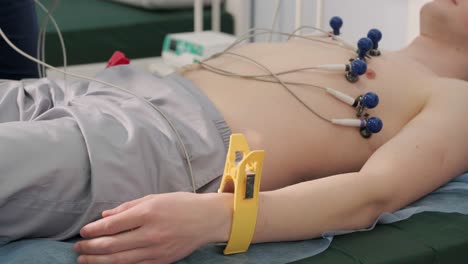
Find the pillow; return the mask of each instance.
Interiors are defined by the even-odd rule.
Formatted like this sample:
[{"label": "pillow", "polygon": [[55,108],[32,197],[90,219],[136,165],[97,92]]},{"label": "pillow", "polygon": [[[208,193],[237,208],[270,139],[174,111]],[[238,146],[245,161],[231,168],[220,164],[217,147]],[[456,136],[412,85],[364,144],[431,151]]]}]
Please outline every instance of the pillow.
[{"label": "pillow", "polygon": [[[108,1],[112,1],[130,5],[144,8],[149,9],[161,9],[182,8],[193,7],[194,1],[195,0],[106,0]],[[203,0],[205,5],[210,4],[212,0]]]}]

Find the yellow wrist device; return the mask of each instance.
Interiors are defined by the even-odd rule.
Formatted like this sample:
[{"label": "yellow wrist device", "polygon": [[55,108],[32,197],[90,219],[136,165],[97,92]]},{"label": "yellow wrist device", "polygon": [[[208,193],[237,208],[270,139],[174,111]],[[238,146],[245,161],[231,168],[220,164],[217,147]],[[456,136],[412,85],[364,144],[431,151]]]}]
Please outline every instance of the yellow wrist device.
[{"label": "yellow wrist device", "polygon": [[234,197],[233,216],[230,236],[223,254],[229,254],[242,253],[247,251],[251,243],[254,234],[257,218],[261,176],[264,157],[264,151],[251,151],[243,134],[232,134],[230,140],[224,172],[220,187],[218,191],[220,193],[225,191],[226,185],[231,180],[234,185]]}]

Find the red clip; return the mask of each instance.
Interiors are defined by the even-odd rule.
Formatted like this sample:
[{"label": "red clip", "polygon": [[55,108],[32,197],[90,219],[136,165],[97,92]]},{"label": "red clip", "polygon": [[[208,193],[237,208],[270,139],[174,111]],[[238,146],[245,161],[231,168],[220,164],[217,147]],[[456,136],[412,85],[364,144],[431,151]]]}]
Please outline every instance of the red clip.
[{"label": "red clip", "polygon": [[130,60],[125,56],[125,54],[119,51],[115,51],[114,53],[108,62],[108,63],[106,67],[107,68],[120,65],[126,65],[130,64]]}]

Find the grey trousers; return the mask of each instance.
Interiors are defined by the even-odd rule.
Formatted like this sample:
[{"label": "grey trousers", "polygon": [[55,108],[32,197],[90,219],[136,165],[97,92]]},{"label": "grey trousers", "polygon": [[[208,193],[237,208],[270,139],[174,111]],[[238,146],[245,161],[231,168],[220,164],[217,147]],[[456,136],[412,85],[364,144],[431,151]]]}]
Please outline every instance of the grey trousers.
[{"label": "grey trousers", "polygon": [[[192,185],[187,169],[185,157],[173,131],[161,115],[141,100],[116,89],[93,82],[76,82],[65,87],[64,82],[42,79],[21,81],[0,81],[0,244],[23,238],[48,238],[60,240],[75,236],[84,225],[99,218],[102,211],[116,206],[124,202],[150,194],[180,191],[191,191]],[[176,126],[188,151],[193,168],[196,188],[201,188],[205,191],[216,191],[217,182],[222,174],[230,131],[222,117],[209,100],[192,83],[177,74],[163,79],[141,73],[128,66],[120,66],[103,71],[97,78],[120,86],[139,94],[161,108]]]}]

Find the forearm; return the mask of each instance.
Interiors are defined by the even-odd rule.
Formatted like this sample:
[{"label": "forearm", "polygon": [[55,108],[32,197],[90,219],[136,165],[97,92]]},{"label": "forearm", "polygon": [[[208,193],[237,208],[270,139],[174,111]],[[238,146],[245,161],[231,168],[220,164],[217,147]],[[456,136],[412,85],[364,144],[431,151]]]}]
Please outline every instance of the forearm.
[{"label": "forearm", "polygon": [[[375,189],[369,179],[358,173],[349,173],[301,183],[277,190],[260,193],[258,214],[253,243],[300,240],[319,237],[323,232],[337,230],[345,230],[365,228],[371,225],[380,214],[385,211],[387,203]],[[212,194],[211,199],[218,201],[212,204],[218,208],[219,216],[225,221],[218,221],[224,224],[216,230],[216,242],[226,242],[229,238],[232,216],[233,195],[229,193],[225,194]]]},{"label": "forearm", "polygon": [[254,242],[280,241],[308,239],[318,237],[325,231],[355,229],[368,227],[384,209],[385,202],[379,199],[378,194],[367,190],[373,190],[366,178],[357,173],[353,173],[319,179],[298,184],[274,191],[261,193],[258,219]]}]

